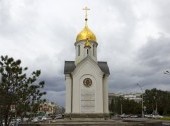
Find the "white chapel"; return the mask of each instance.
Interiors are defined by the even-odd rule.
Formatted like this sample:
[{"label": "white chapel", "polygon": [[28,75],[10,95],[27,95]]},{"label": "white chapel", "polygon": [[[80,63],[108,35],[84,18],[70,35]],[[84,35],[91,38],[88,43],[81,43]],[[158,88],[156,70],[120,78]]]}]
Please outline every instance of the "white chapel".
[{"label": "white chapel", "polygon": [[[74,118],[81,118],[79,117],[86,118],[84,117],[91,118],[95,117],[104,118],[108,115],[109,111],[108,110],[108,77],[110,73],[109,70],[109,66],[108,68],[107,62],[99,61],[97,59],[97,49],[98,43],[95,35],[90,29],[87,24],[88,19],[87,18],[87,12],[88,8],[86,7],[85,25],[82,31],[78,34],[76,38],[76,42],[74,43],[76,56],[75,57],[75,61],[65,61],[64,72],[65,76],[66,90],[66,100],[65,113],[65,117]],[[71,52],[66,52],[69,53]]]}]

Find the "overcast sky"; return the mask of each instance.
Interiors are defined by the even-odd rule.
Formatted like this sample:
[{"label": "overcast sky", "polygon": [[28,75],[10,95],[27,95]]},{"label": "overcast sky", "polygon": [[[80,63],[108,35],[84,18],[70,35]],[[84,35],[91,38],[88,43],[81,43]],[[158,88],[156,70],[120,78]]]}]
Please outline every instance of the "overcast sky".
[{"label": "overcast sky", "polygon": [[40,78],[46,82],[45,90],[47,91],[47,98],[52,101],[64,106],[65,102],[65,86],[63,70],[64,70],[64,61],[69,60],[75,60],[75,49],[74,45],[77,34],[81,31],[84,26],[84,13],[82,9],[83,7],[87,6],[91,9],[88,13],[88,25],[95,34],[97,38],[98,46],[98,61],[107,61],[111,72],[109,80],[109,92],[117,93],[120,92],[126,93],[131,92],[141,92],[140,88],[135,84],[139,83],[143,89],[147,89],[156,88],[170,91],[170,76],[163,74],[163,71],[170,70],[170,0],[0,0],[0,55],[7,55],[16,59],[22,59],[22,66],[28,66],[30,72],[31,71],[41,69],[42,73]]}]

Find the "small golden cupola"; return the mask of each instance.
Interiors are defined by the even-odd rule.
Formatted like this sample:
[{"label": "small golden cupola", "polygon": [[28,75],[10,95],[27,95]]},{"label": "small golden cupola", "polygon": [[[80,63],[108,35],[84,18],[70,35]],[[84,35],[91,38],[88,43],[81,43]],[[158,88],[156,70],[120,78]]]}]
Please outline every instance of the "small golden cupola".
[{"label": "small golden cupola", "polygon": [[88,21],[87,16],[87,10],[90,10],[86,7],[83,9],[86,11],[85,20],[85,26],[81,32],[77,35],[76,42],[85,41],[88,39],[88,41],[91,41],[96,42],[96,37],[94,33],[90,30],[87,24],[87,19]]},{"label": "small golden cupola", "polygon": [[89,41],[88,42],[88,37],[85,43],[84,48],[91,48],[91,45]]}]

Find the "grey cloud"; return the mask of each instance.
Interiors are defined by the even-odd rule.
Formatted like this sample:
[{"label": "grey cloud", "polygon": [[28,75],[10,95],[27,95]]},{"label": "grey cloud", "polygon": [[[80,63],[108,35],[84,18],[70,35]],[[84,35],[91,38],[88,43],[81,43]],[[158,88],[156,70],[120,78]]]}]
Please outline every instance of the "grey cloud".
[{"label": "grey cloud", "polygon": [[[103,1],[90,1],[88,6],[92,9],[89,13],[89,26],[96,35],[98,42],[98,61],[107,61],[110,68],[111,74],[109,78],[109,92],[140,91],[136,84],[136,83],[140,83],[144,89],[156,87],[167,90],[170,90],[168,85],[170,77],[163,74],[163,71],[170,68],[169,61],[170,63],[170,53],[169,22],[170,17],[169,8],[169,1],[156,0],[152,0],[149,2],[151,9],[147,5],[148,0],[144,0],[144,5],[137,1],[139,8],[138,9],[145,8],[149,14],[146,16],[144,11],[143,19],[138,18],[134,10],[134,8],[136,1],[126,0],[109,0]],[[70,1],[41,1],[29,0],[22,0],[18,2],[14,0],[12,5],[9,0],[0,0],[0,54],[6,54],[14,57],[19,57],[30,70],[41,69],[42,74],[40,79],[46,81],[45,89],[47,92],[47,99],[52,100],[64,105],[65,86],[63,70],[65,60],[75,60],[75,50],[74,43],[77,35],[82,29],[84,25],[84,12],[81,11],[85,3],[78,0]],[[141,47],[141,42],[139,48],[135,48],[137,43],[133,39],[137,40],[135,34],[137,30],[140,37],[149,37],[148,32],[146,27],[142,33],[139,29],[139,21],[144,20],[154,24],[161,36],[156,39],[152,37],[143,39],[145,44]],[[152,10],[154,15],[150,15],[150,9]],[[139,10],[139,12],[142,16],[143,11]],[[147,31],[148,36],[144,35]],[[10,14],[16,14],[14,17]],[[14,8],[14,12],[10,10]]]},{"label": "grey cloud", "polygon": [[[141,79],[142,83],[147,87],[156,87],[160,88],[164,86],[161,85],[167,85],[167,87],[169,83],[169,79],[165,77],[165,76],[163,73],[164,71],[169,69],[170,67],[170,63],[169,65],[170,59],[170,38],[168,38],[161,36],[160,38],[156,39],[151,39],[153,38],[148,39],[148,40],[147,44],[142,47],[139,51],[136,57],[136,60],[140,68],[135,71],[139,70],[138,75],[144,79]],[[142,72],[140,69],[143,69]],[[165,88],[162,90],[166,90]]]},{"label": "grey cloud", "polygon": [[42,78],[45,82],[46,83],[45,86],[45,90],[50,91],[55,91],[58,92],[66,90],[65,89],[64,76],[62,77],[54,77],[56,76],[50,77],[46,76]]},{"label": "grey cloud", "polygon": [[137,61],[139,61],[139,63],[140,63],[155,69],[156,70],[163,68],[166,69],[166,68],[170,68],[170,63],[169,65],[170,59],[170,38],[167,38],[163,36],[159,37],[161,38],[155,39],[151,39],[153,38],[148,39],[148,43],[143,47],[139,50]]},{"label": "grey cloud", "polygon": [[51,91],[47,91],[47,95],[45,97],[47,100],[52,101],[62,106],[64,106],[65,102],[64,98],[65,100],[65,92],[63,91],[59,92]]},{"label": "grey cloud", "polygon": [[[132,7],[132,3],[128,1],[122,0],[117,0],[111,1],[104,1],[104,3],[108,8],[105,9],[105,10],[108,15],[108,17],[112,17],[113,16],[115,18],[109,18],[109,20],[104,20],[105,24],[98,28],[100,29],[98,30],[99,36],[99,40],[101,40],[102,41],[98,43],[101,44],[99,48],[99,54],[101,54],[106,50],[103,49],[107,48],[108,49],[106,53],[109,52],[109,53],[115,51],[121,53],[128,53],[132,46],[131,45],[131,39],[133,38],[136,27],[137,21],[138,21],[136,16],[135,15]],[[106,27],[106,33],[103,33],[102,27]],[[103,43],[108,43],[106,44]],[[102,55],[98,55],[100,56]],[[103,21],[102,22],[103,24]],[[109,24],[111,25],[108,25]],[[100,52],[101,50],[101,53]],[[103,55],[102,56],[103,58]]]},{"label": "grey cloud", "polygon": [[37,25],[33,25],[36,23],[37,18],[37,14],[35,10],[34,2],[21,1],[19,2],[14,0],[14,1],[5,0],[1,0],[0,3],[0,23],[1,28],[0,31],[1,35],[6,36],[6,35],[11,37],[15,37],[19,35],[23,35],[27,34],[32,31],[35,27]]},{"label": "grey cloud", "polygon": [[155,0],[154,2],[156,6],[158,9],[157,18],[156,16],[156,21],[162,30],[164,30],[164,31],[169,33],[170,31],[170,22],[169,24],[170,20],[170,13],[169,9],[170,1],[168,0],[164,1],[160,0]]},{"label": "grey cloud", "polygon": [[144,89],[151,88],[155,88],[153,87],[159,88],[163,90],[169,89],[164,87],[169,86],[169,82],[170,76],[169,78],[165,75],[162,73],[166,70],[170,69],[170,42],[170,38],[164,36],[160,36],[158,39],[150,38],[148,38],[148,42],[141,48],[138,51],[135,55],[130,61],[131,61],[131,65],[126,65],[129,64],[128,61],[115,66],[114,67],[114,62],[112,62],[113,66],[110,66],[111,72],[111,74],[109,82],[110,92],[125,91],[123,90],[134,92],[136,83],[140,83],[143,87]]}]

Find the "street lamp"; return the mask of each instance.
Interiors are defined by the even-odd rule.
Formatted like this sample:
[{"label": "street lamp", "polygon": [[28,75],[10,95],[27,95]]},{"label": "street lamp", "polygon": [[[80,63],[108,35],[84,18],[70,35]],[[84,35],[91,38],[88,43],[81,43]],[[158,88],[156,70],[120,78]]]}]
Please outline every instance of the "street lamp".
[{"label": "street lamp", "polygon": [[155,109],[154,114],[157,115],[158,114],[157,109],[157,100],[156,102],[157,92],[155,97],[154,95],[154,99],[156,103],[155,104]]},{"label": "street lamp", "polygon": [[137,87],[138,85],[142,92],[142,118],[144,118],[143,105],[143,91],[141,86],[138,82],[137,85]]}]

